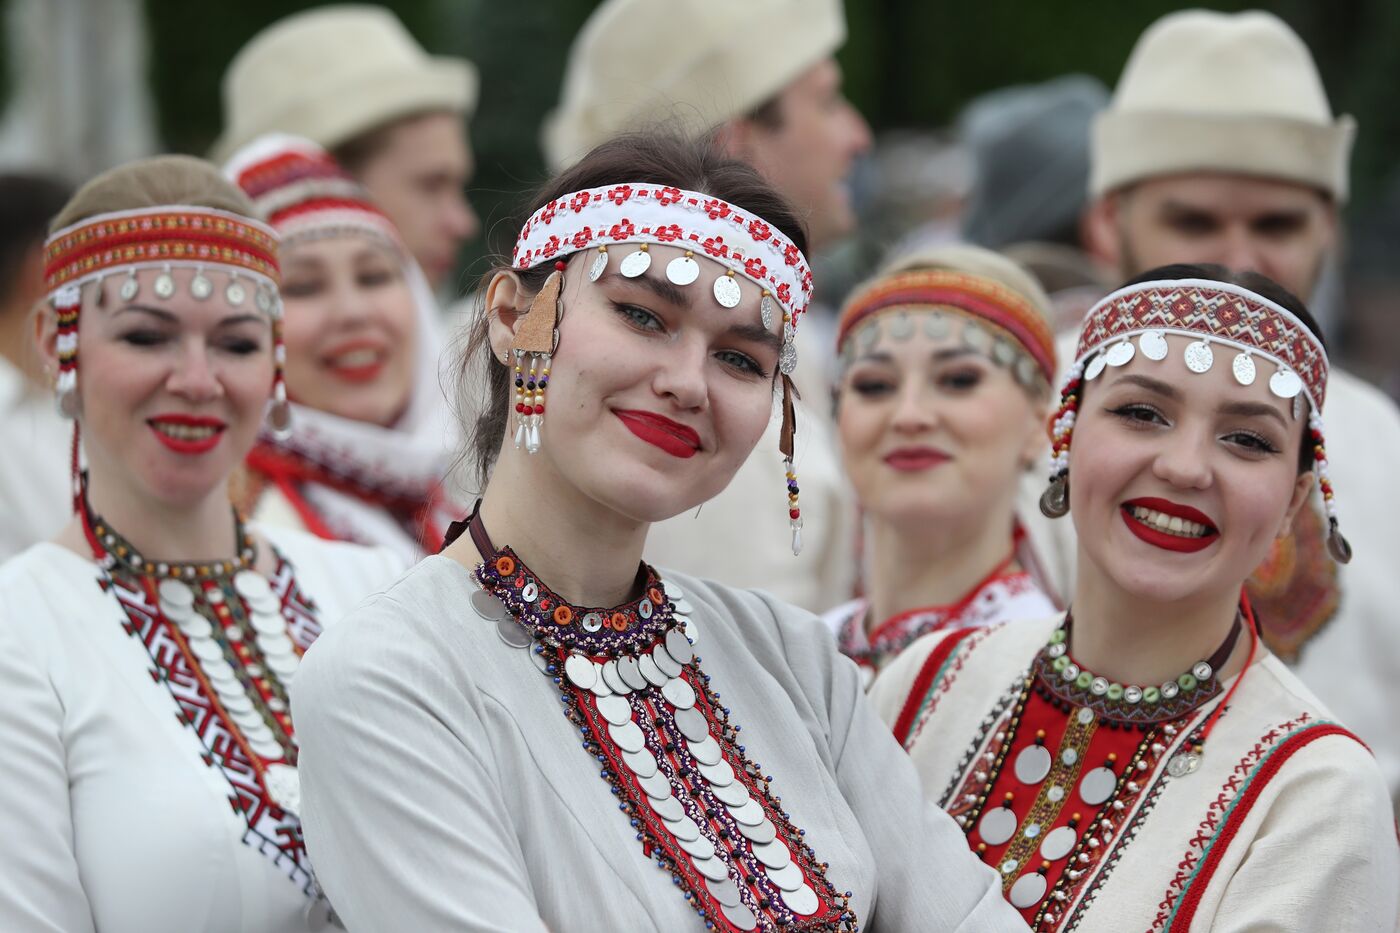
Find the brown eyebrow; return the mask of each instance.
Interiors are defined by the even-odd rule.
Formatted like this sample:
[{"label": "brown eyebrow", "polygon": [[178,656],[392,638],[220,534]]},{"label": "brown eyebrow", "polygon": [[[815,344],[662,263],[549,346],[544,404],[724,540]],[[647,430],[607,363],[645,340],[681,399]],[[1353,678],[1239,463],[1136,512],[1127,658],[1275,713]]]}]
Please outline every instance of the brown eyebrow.
[{"label": "brown eyebrow", "polygon": [[755,342],[768,347],[776,353],[781,351],[782,341],[779,335],[756,322],[734,324],[727,329],[726,333],[739,339]]},{"label": "brown eyebrow", "polygon": [[[138,304],[130,304],[117,309],[114,316],[127,312],[141,312],[157,318],[166,323],[179,323],[178,315],[169,311]],[[247,323],[261,324],[265,321],[264,317],[258,314],[250,313],[243,313],[224,318],[217,323],[216,327],[224,327],[235,326]]]},{"label": "brown eyebrow", "polygon": [[1137,374],[1125,374],[1118,377],[1115,382],[1122,383],[1124,382],[1134,384],[1149,391],[1167,398],[1175,400],[1180,398],[1180,392],[1173,386],[1166,382],[1146,376]]},{"label": "brown eyebrow", "polygon": [[635,284],[640,285],[650,291],[659,299],[679,308],[691,309],[691,293],[673,283],[646,275],[630,278],[623,276],[619,273],[610,273],[604,277],[603,281],[622,285]]},{"label": "brown eyebrow", "polygon": [[1257,402],[1241,402],[1224,403],[1218,407],[1219,413],[1228,415],[1249,417],[1270,416],[1277,420],[1286,430],[1288,423],[1276,407],[1267,403]]}]

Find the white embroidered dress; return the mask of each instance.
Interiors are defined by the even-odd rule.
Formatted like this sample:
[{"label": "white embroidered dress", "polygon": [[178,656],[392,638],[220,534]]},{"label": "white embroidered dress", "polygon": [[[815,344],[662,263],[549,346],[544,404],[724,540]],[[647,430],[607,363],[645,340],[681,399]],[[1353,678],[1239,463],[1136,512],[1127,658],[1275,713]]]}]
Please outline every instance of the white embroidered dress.
[{"label": "white embroidered dress", "polygon": [[[0,567],[0,929],[20,933],[285,933],[307,929],[314,915],[314,888],[297,820],[266,804],[232,734],[235,726],[210,701],[211,682],[202,664],[194,669],[143,593],[105,588],[96,563],[55,544],[41,542]],[[258,529],[279,556],[277,573],[267,579],[293,642],[302,648],[372,590],[387,585],[403,565],[387,552],[316,540],[297,531]]]}]

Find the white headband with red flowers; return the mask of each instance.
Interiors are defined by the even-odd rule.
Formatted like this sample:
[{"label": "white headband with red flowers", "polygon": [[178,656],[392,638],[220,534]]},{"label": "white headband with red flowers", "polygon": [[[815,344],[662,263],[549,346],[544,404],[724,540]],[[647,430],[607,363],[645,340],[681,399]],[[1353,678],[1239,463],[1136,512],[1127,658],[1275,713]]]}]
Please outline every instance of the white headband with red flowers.
[{"label": "white headband with red flowers", "polygon": [[618,270],[627,278],[643,275],[652,261],[647,249],[650,244],[676,246],[687,251],[667,264],[666,277],[676,285],[690,285],[698,279],[701,270],[691,255],[698,252],[726,267],[726,272],[711,283],[715,298],[723,307],[736,307],[741,297],[735,275],[746,277],[763,289],[760,310],[764,326],[771,327],[774,313],[780,309],[784,325],[780,369],[789,375],[796,367],[795,322],[811,302],[813,279],[806,257],[791,240],[767,222],[719,198],[678,188],[644,183],[627,183],[582,190],[551,201],[535,212],[523,226],[512,255],[512,267],[522,270],[592,248],[599,250],[588,274],[595,281],[607,270],[609,245],[641,244],[640,248],[624,258]]}]

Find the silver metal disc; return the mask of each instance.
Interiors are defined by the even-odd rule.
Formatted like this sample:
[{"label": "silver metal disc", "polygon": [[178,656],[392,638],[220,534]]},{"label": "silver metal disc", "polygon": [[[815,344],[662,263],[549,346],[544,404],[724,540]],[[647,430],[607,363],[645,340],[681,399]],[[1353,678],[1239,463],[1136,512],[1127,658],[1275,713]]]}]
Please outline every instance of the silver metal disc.
[{"label": "silver metal disc", "polygon": [[710,736],[710,727],[704,715],[694,708],[688,709],[677,709],[673,715],[680,731],[685,738],[692,742],[699,742]]},{"label": "silver metal disc", "polygon": [[767,818],[762,806],[754,799],[750,797],[749,801],[741,807],[730,808],[730,812],[736,821],[742,825],[757,826]]},{"label": "silver metal disc", "polygon": [[157,587],[163,609],[166,603],[182,607],[191,607],[195,600],[195,595],[192,589],[186,584],[180,581],[172,579],[165,579]]},{"label": "silver metal disc", "polygon": [[647,689],[648,683],[641,674],[636,659],[631,657],[625,657],[617,660],[617,669],[619,677],[629,687],[634,690],[642,690]]},{"label": "silver metal disc", "polygon": [[776,829],[773,823],[766,818],[759,823],[751,825],[739,823],[738,827],[741,834],[752,842],[757,843],[767,842],[776,838]]},{"label": "silver metal disc", "polygon": [[266,579],[255,571],[247,570],[241,570],[233,578],[234,588],[239,594],[248,599],[266,598],[272,595],[272,591]]},{"label": "silver metal disc", "polygon": [[702,858],[694,857],[692,863],[700,874],[710,880],[718,881],[729,877],[729,868],[719,857]]},{"label": "silver metal disc", "polygon": [[638,249],[624,258],[619,268],[622,275],[628,278],[636,278],[645,274],[651,265],[651,257],[650,252]]},{"label": "silver metal disc", "polygon": [[1125,340],[1111,346],[1105,354],[1107,364],[1116,367],[1121,367],[1131,361],[1135,354],[1135,348],[1131,341]]},{"label": "silver metal disc", "polygon": [[739,889],[733,881],[728,879],[711,883],[707,878],[706,886],[714,897],[722,906],[729,907],[737,905],[741,902]]},{"label": "silver metal disc", "polygon": [[677,822],[686,817],[682,804],[673,795],[660,799],[647,796],[646,799],[648,803],[663,819],[669,822]]},{"label": "silver metal disc", "polygon": [[798,363],[798,353],[794,341],[786,340],[782,345],[780,352],[779,363],[780,372],[784,375],[792,375],[796,368]]},{"label": "silver metal disc", "polygon": [[1145,357],[1154,361],[1161,361],[1168,355],[1169,347],[1163,332],[1159,330],[1148,330],[1139,336],[1138,345]]},{"label": "silver metal disc", "polygon": [[217,690],[220,699],[224,707],[231,713],[241,712],[246,713],[253,711],[253,704],[242,687],[235,689]]},{"label": "silver metal disc", "polygon": [[742,298],[742,292],[739,283],[733,275],[723,275],[715,279],[713,287],[713,292],[716,302],[725,308],[731,309],[737,306]]},{"label": "silver metal disc", "polygon": [[597,697],[604,698],[615,696],[615,693],[602,677],[602,666],[598,664],[597,668],[598,676],[590,691]]},{"label": "silver metal disc", "polygon": [[246,290],[243,285],[235,280],[226,287],[225,294],[226,301],[233,307],[241,306],[246,298]]},{"label": "silver metal disc", "polygon": [[1241,352],[1232,359],[1232,372],[1238,384],[1249,387],[1255,381],[1257,374],[1257,368],[1250,354]]},{"label": "silver metal disc", "polygon": [[176,620],[181,631],[188,637],[209,638],[213,632],[212,624],[202,616],[185,609],[186,614]]},{"label": "silver metal disc", "polygon": [[694,656],[693,647],[681,629],[673,629],[665,635],[664,646],[667,652],[678,664],[683,665],[689,664]]},{"label": "silver metal disc", "polygon": [[1048,774],[1052,763],[1052,758],[1050,753],[1043,745],[1033,744],[1022,749],[1018,754],[1015,761],[1014,770],[1017,778],[1022,784],[1035,785],[1043,781]]},{"label": "silver metal disc", "polygon": [[778,870],[792,862],[790,851],[784,842],[776,840],[765,844],[756,844],[752,846],[753,853],[767,868]]},{"label": "silver metal disc", "polygon": [[293,814],[299,813],[301,802],[299,775],[295,767],[284,764],[270,764],[264,772],[264,784],[272,800],[282,809]]},{"label": "silver metal disc", "polygon": [[723,786],[710,785],[712,794],[729,808],[739,808],[745,806],[752,796],[741,783],[735,781]]},{"label": "silver metal disc", "polygon": [[173,277],[168,273],[163,273],[156,278],[153,287],[154,291],[157,296],[162,299],[170,299],[174,294],[176,289]]},{"label": "silver metal disc", "polygon": [[676,709],[688,709],[694,707],[697,698],[694,689],[683,679],[677,678],[668,681],[661,689],[663,697]]},{"label": "silver metal disc", "polygon": [[791,862],[778,869],[767,869],[766,873],[772,882],[783,891],[795,891],[805,883],[803,873],[797,864]]},{"label": "silver metal disc", "polygon": [[591,690],[599,675],[596,665],[588,658],[575,654],[570,654],[564,662],[565,673],[570,682],[580,689]]},{"label": "silver metal disc", "polygon": [[630,770],[640,778],[649,777],[658,773],[658,765],[653,755],[647,749],[637,752],[630,752],[624,751],[621,756],[624,762]]},{"label": "silver metal disc", "polygon": [[722,760],[714,765],[699,764],[698,769],[707,782],[713,787],[728,786],[736,781],[736,774],[727,761]]},{"label": "silver metal disc", "polygon": [[213,638],[188,638],[188,644],[193,654],[202,661],[221,660],[225,659],[224,650]]},{"label": "silver metal disc", "polygon": [[761,298],[760,305],[760,312],[761,322],[765,330],[772,330],[773,322],[778,315],[778,308],[776,300],[770,294],[766,294]]},{"label": "silver metal disc", "polygon": [[1283,399],[1292,399],[1300,393],[1303,387],[1302,380],[1294,372],[1284,369],[1280,369],[1271,376],[1269,382],[1270,391],[1276,396]]},{"label": "silver metal disc", "polygon": [[496,621],[507,617],[509,613],[505,605],[494,595],[484,590],[478,589],[471,594],[470,601],[474,611],[483,619],[489,621]]},{"label": "silver metal disc", "polygon": [[508,645],[516,649],[529,647],[533,640],[531,633],[513,619],[507,618],[496,622],[498,636]]},{"label": "silver metal disc", "polygon": [[782,899],[793,912],[804,916],[811,915],[819,908],[820,902],[816,894],[811,887],[805,883],[794,891],[781,891]]},{"label": "silver metal disc", "polygon": [[664,593],[673,600],[679,600],[684,597],[684,593],[681,587],[672,580],[668,579],[662,581],[662,585]]},{"label": "silver metal disc", "polygon": [[1053,830],[1046,835],[1040,846],[1040,853],[1042,858],[1050,861],[1054,861],[1065,857],[1072,851],[1078,840],[1075,830],[1068,826],[1062,826]]},{"label": "silver metal disc", "polygon": [[694,842],[702,837],[698,825],[695,821],[687,816],[683,816],[680,820],[666,821],[667,828],[677,839],[683,842]]},{"label": "silver metal disc", "polygon": [[612,739],[623,751],[635,753],[642,751],[645,747],[645,738],[640,727],[634,721],[630,721],[617,725],[610,724],[608,730],[609,735]]},{"label": "silver metal disc", "polygon": [[663,799],[674,794],[669,780],[659,772],[644,778],[638,775],[638,784],[649,797],[657,799]]},{"label": "silver metal disc", "polygon": [[617,661],[610,660],[602,666],[602,676],[607,685],[617,694],[625,697],[633,689],[622,680],[617,669]]},{"label": "silver metal disc", "polygon": [[983,841],[992,846],[999,845],[1009,840],[1015,833],[1019,822],[1009,807],[996,807],[987,811],[981,818],[978,824],[978,831]]},{"label": "silver metal disc", "polygon": [[1175,755],[1168,763],[1168,774],[1176,779],[1192,773],[1199,767],[1200,757],[1194,753],[1185,752]]},{"label": "silver metal disc", "polygon": [[651,658],[661,672],[669,678],[679,677],[683,670],[682,665],[671,656],[664,645],[657,645],[651,653]]},{"label": "silver metal disc", "polygon": [[678,596],[673,599],[675,611],[680,614],[685,615],[689,615],[693,613],[694,607],[685,596]]},{"label": "silver metal disc", "polygon": [[1039,903],[1044,897],[1048,889],[1048,882],[1046,876],[1037,871],[1032,871],[1020,877],[1012,886],[1008,894],[1008,899],[1015,908],[1022,909],[1032,907]]},{"label": "silver metal disc", "polygon": [[726,920],[736,929],[742,931],[749,931],[757,928],[757,919],[751,909],[741,903],[731,906],[721,905],[721,910]]},{"label": "silver metal disc", "polygon": [[1085,774],[1079,786],[1079,795],[1082,801],[1090,806],[1098,806],[1108,800],[1115,791],[1118,779],[1116,774],[1110,769],[1106,767],[1098,767]]},{"label": "silver metal disc", "polygon": [[1104,355],[1101,351],[1093,357],[1086,365],[1084,376],[1085,381],[1091,381],[1097,378],[1102,372],[1106,366],[1106,360]]},{"label": "silver metal disc", "polygon": [[692,754],[701,764],[715,764],[722,759],[722,752],[720,746],[713,737],[707,736],[702,741],[688,743]]},{"label": "silver metal disc", "polygon": [[130,301],[136,297],[139,291],[139,283],[134,274],[124,280],[119,290],[119,294],[122,300],[126,301]]},{"label": "silver metal disc", "polygon": [[1194,373],[1201,374],[1210,370],[1214,362],[1214,353],[1208,344],[1203,341],[1194,341],[1185,348],[1184,359],[1187,367]]},{"label": "silver metal disc", "polygon": [[694,259],[687,256],[682,256],[671,260],[666,266],[666,276],[669,281],[680,286],[687,286],[693,283],[698,279],[700,272],[700,267]]},{"label": "silver metal disc", "polygon": [[[701,835],[697,832],[695,839],[684,839],[677,835],[677,841],[682,849],[692,856],[702,858],[711,858],[715,856],[716,850],[714,843],[707,837]],[[668,829],[673,825],[668,823]]]},{"label": "silver metal disc", "polygon": [[608,254],[600,250],[590,266],[589,273],[589,278],[591,282],[596,282],[606,270],[608,262]]},{"label": "silver metal disc", "polygon": [[670,678],[665,675],[658,667],[651,654],[647,653],[639,656],[637,662],[639,671],[644,679],[653,686],[664,686]]},{"label": "silver metal disc", "polygon": [[598,698],[596,702],[597,709],[605,721],[612,725],[620,725],[633,720],[633,711],[630,704],[620,696],[613,695],[605,697]]},{"label": "silver metal disc", "polygon": [[209,298],[213,292],[213,286],[211,281],[201,273],[197,273],[190,281],[190,291],[193,297],[201,301]]}]

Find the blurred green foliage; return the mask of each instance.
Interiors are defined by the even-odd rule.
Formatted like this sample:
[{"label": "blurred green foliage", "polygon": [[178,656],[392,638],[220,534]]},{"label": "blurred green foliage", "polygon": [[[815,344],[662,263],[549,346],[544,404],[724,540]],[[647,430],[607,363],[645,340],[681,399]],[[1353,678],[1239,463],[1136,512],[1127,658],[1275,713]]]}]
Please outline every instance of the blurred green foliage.
[{"label": "blurred green foliage", "polygon": [[[1112,86],[1137,35],[1156,18],[1185,4],[1166,0],[1051,2],[996,0],[957,4],[910,0],[846,0],[851,38],[841,54],[849,95],[876,128],[944,126],[973,96],[1003,85],[1042,80],[1071,71],[1090,73]],[[500,223],[519,192],[542,179],[538,134],[540,119],[555,102],[570,41],[597,0],[393,0],[387,4],[432,53],[466,56],[481,69],[482,98],[471,131],[479,165],[472,196],[489,230]],[[1354,164],[1355,202],[1364,199],[1395,164],[1400,141],[1400,112],[1391,99],[1400,79],[1400,4],[1392,0],[1272,0],[1263,3],[1217,2],[1210,5],[1225,11],[1260,6],[1281,15],[1307,40],[1318,60],[1335,110],[1355,114],[1361,127]],[[262,27],[296,10],[322,4],[300,0],[246,0],[228,6],[179,0],[147,0],[152,52],[151,74],[165,144],[177,151],[204,153],[220,127],[219,80],[233,54]]]}]

